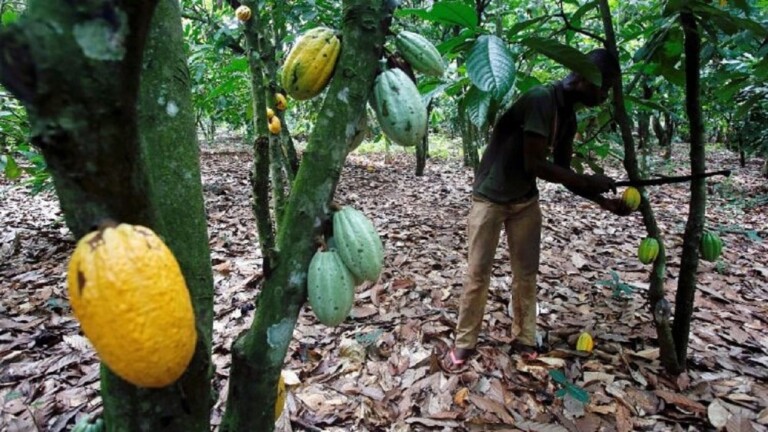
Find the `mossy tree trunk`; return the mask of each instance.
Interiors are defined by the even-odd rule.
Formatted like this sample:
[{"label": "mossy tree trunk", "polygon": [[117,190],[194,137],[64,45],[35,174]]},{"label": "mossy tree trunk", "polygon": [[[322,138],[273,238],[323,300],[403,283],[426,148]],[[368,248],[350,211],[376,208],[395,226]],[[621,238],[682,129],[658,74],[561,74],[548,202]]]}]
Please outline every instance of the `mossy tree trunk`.
[{"label": "mossy tree trunk", "polygon": [[[676,298],[673,332],[680,370],[685,368],[692,315],[696,289],[696,281],[699,259],[698,251],[705,220],[706,202],[706,183],[704,177],[691,180],[691,194],[688,217],[683,238],[683,246]],[[690,135],[690,154],[691,174],[695,176],[706,172],[706,160],[704,140],[704,127],[700,102],[700,59],[701,39],[700,30],[696,18],[690,10],[685,9],[679,14],[684,35],[686,90],[685,105],[689,123]]]},{"label": "mossy tree trunk", "polygon": [[344,41],[334,76],[306,149],[277,235],[275,263],[273,271],[264,282],[251,328],[239,337],[234,346],[227,407],[221,427],[221,431],[271,431],[274,427],[274,406],[278,379],[299,313],[306,299],[306,280],[308,265],[317,248],[316,239],[329,216],[330,206],[354,130],[365,108],[383,49],[384,36],[389,26],[392,12],[386,0],[344,0],[342,12],[342,35]]},{"label": "mossy tree trunk", "polygon": [[[661,353],[661,360],[668,371],[677,371],[676,352],[672,339],[672,328],[669,321],[668,305],[664,297],[664,284],[666,268],[666,259],[662,233],[657,224],[653,210],[645,194],[644,188],[639,187],[642,198],[640,209],[648,236],[655,238],[659,241],[659,253],[653,265],[650,275],[649,302],[651,310],[654,314],[658,339]],[[614,117],[619,125],[625,152],[624,161],[624,166],[630,180],[640,180],[640,174],[630,118],[625,108],[623,86],[619,79],[613,88],[613,103],[615,112]],[[599,4],[606,38],[606,48],[619,59],[615,34],[608,0],[599,0]]]},{"label": "mossy tree trunk", "polygon": [[[32,126],[31,141],[44,153],[66,221],[74,236],[79,238],[105,219],[151,227],[167,242],[179,261],[193,299],[197,321],[198,345],[191,366],[179,381],[165,388],[151,390],[134,387],[102,367],[102,391],[105,418],[110,431],[208,431],[211,402],[210,386],[210,353],[212,314],[212,284],[190,89],[184,53],[179,7],[175,0],[160,0],[154,20],[155,1],[95,1],[74,3],[62,0],[31,0],[22,19],[0,32],[0,79],[26,106]],[[147,57],[141,57],[147,44]]]},{"label": "mossy tree trunk", "polygon": [[[275,1],[271,15],[273,26],[272,56],[271,61],[268,65],[269,75],[271,78],[270,87],[271,93],[267,97],[272,97],[274,93],[280,92],[285,95],[284,89],[280,87],[279,82],[277,57],[274,53],[281,52],[284,48],[282,42],[286,35],[286,29],[287,25],[286,16],[292,6],[289,3],[281,1]],[[278,114],[282,122],[283,126],[278,142],[282,159],[282,167],[287,178],[288,186],[295,180],[295,175],[298,170],[299,162],[298,155],[291,135],[289,126],[285,121],[285,113],[275,110]]]},{"label": "mossy tree trunk", "polygon": [[253,127],[255,135],[253,146],[253,162],[251,176],[252,198],[252,209],[256,220],[257,230],[263,258],[263,274],[268,277],[273,267],[275,242],[275,232],[274,221],[271,214],[270,195],[270,163],[271,157],[270,136],[266,111],[267,107],[267,100],[266,96],[268,87],[265,81],[265,62],[270,54],[266,48],[263,52],[261,48],[269,45],[265,36],[269,26],[266,17],[262,15],[255,0],[249,0],[241,3],[253,11],[251,19],[245,23],[245,35],[251,82],[251,96],[253,115]]}]

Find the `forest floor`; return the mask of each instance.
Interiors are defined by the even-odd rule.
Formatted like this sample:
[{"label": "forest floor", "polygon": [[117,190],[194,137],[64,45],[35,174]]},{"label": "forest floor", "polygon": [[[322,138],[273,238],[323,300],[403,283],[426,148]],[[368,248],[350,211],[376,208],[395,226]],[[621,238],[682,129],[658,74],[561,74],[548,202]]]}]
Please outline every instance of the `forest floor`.
[{"label": "forest floor", "polygon": [[[511,319],[506,311],[511,277],[504,239],[498,249],[479,350],[461,373],[448,373],[440,367],[440,358],[451,343],[466,264],[466,228],[472,173],[455,160],[429,160],[424,177],[414,176],[415,157],[401,153],[387,161],[382,154],[351,155],[346,162],[335,201],[362,209],[375,223],[386,247],[385,269],[378,283],[359,286],[351,318],[335,329],[318,324],[308,306],[302,311],[286,361],[284,375],[289,386],[286,411],[277,423],[280,431],[581,431],[768,431],[768,184],[759,175],[759,159],[740,169],[735,155],[710,151],[708,169],[735,168],[732,177],[708,179],[707,227],[719,232],[725,244],[722,258],[715,263],[700,261],[687,374],[670,378],[660,366],[656,334],[646,300],[649,267],[636,260],[636,247],[645,233],[639,213],[620,219],[555,185],[541,183],[541,202],[544,215],[539,283],[539,328],[547,334],[551,350],[533,362],[509,353]],[[26,190],[2,180],[0,190],[0,431],[67,430],[85,413],[100,413],[98,359],[70,312],[66,294],[64,271],[74,244],[52,193],[30,196]],[[201,157],[215,283],[214,386],[219,396],[211,418],[214,426],[220,422],[226,391],[232,341],[252,322],[254,298],[262,281],[258,245],[250,203],[249,175],[251,159],[247,152],[204,152]],[[667,299],[674,305],[689,191],[687,183],[647,189],[668,248]],[[591,355],[574,351],[574,341],[582,330],[591,332],[597,345]],[[570,382],[565,397],[549,372],[560,369]],[[684,174],[686,167],[676,162],[653,170],[664,175]],[[579,387],[589,394],[588,404],[578,402]],[[625,177],[615,168],[607,172],[617,178]]]}]

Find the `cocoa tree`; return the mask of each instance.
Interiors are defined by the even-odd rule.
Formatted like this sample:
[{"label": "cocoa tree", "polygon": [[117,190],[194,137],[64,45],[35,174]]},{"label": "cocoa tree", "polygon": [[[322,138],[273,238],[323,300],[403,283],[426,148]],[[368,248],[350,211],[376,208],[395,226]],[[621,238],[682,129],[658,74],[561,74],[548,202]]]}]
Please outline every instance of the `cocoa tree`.
[{"label": "cocoa tree", "polygon": [[147,226],[162,236],[177,257],[194,302],[199,337],[195,355],[185,374],[176,384],[160,389],[142,389],[127,383],[103,367],[101,383],[105,417],[111,431],[159,430],[200,431],[208,429],[211,400],[210,385],[210,351],[212,320],[212,282],[195,135],[178,3],[174,0],[68,2],[57,0],[31,0],[21,20],[0,30],[0,80],[25,106],[32,126],[30,139],[46,159],[67,224],[74,236],[81,237],[104,219]]},{"label": "cocoa tree", "polygon": [[[656,220],[655,214],[642,186],[638,186],[642,199],[639,207],[648,236],[657,239],[659,246],[659,252],[654,262],[650,273],[649,300],[650,307],[654,314],[662,361],[667,370],[674,371],[679,370],[671,334],[672,328],[669,321],[669,306],[664,298],[664,285],[666,273],[666,257],[663,236]],[[614,117],[620,129],[624,150],[623,164],[630,181],[639,181],[641,177],[632,129],[631,117],[627,111],[624,96],[624,87],[621,80],[617,80],[612,89]],[[618,59],[619,55],[610,7],[607,0],[600,0],[598,3],[604,28],[606,48]]]},{"label": "cocoa tree", "polygon": [[222,427],[222,431],[272,430],[274,423],[275,388],[299,313],[306,298],[306,274],[309,263],[317,247],[314,239],[321,231],[323,223],[329,219],[329,204],[333,197],[351,138],[346,131],[354,130],[369,98],[392,13],[391,3],[386,1],[346,0],[343,4],[342,48],[335,72],[301,162],[276,238],[276,246],[272,261],[272,269],[264,281],[251,328],[234,342],[228,401]]},{"label": "cocoa tree", "polygon": [[[690,187],[691,197],[689,204],[689,211],[683,239],[683,245],[675,306],[674,322],[672,331],[677,357],[678,368],[675,372],[680,372],[685,368],[693,307],[696,290],[696,282],[699,259],[699,246],[704,227],[707,195],[705,179],[701,178],[692,179]],[[704,127],[700,99],[700,81],[701,37],[697,18],[688,6],[679,11],[679,18],[685,37],[685,71],[686,81],[685,104],[690,130],[690,163],[692,176],[706,172],[706,157],[704,144]]]}]

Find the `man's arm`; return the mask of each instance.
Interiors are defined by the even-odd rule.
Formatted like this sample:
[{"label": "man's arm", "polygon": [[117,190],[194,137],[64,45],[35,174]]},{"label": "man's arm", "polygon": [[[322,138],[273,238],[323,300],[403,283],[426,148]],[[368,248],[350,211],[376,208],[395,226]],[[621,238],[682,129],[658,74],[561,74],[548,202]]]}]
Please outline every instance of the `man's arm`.
[{"label": "man's arm", "polygon": [[602,175],[585,175],[579,174],[566,167],[550,162],[547,158],[548,143],[546,137],[533,133],[526,132],[524,136],[524,149],[525,171],[547,181],[561,184],[575,193],[599,204],[606,199],[599,194],[615,189],[612,178]]},{"label": "man's arm", "polygon": [[610,190],[615,191],[614,181],[610,178],[601,174],[589,175],[578,174],[570,169],[570,149],[561,149],[555,154],[556,164],[547,160],[547,138],[534,133],[524,133],[524,154],[526,171],[542,179],[563,185],[574,193],[594,202],[604,209],[621,216],[629,215],[632,211],[620,198],[612,199],[600,195]]},{"label": "man's arm", "polygon": [[[555,144],[555,148],[553,150],[553,160],[554,164],[565,169],[571,170],[571,164],[573,152],[573,140],[565,142],[559,142]],[[573,193],[584,198],[594,202],[603,207],[607,200],[606,198],[599,194],[595,195],[590,195],[584,190],[574,187],[570,187],[566,185],[566,188]]]}]

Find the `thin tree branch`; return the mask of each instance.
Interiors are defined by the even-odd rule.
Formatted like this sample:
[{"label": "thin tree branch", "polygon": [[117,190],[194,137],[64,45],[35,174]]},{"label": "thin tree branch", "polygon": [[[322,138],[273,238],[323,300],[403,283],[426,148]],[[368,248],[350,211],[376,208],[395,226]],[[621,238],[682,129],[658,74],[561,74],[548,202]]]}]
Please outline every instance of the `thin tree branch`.
[{"label": "thin tree branch", "polygon": [[601,36],[578,27],[573,26],[568,19],[567,15],[564,11],[563,4],[562,0],[558,0],[558,4],[560,9],[560,13],[553,15],[561,17],[565,23],[566,29],[571,30],[589,37],[601,42],[604,46],[606,43],[606,39]]},{"label": "thin tree branch", "polygon": [[651,186],[685,182],[700,179],[721,175],[727,177],[731,175],[731,170],[721,170],[719,171],[707,172],[699,174],[695,174],[686,176],[669,176],[656,179],[638,180],[628,180],[615,182],[616,186]]}]

